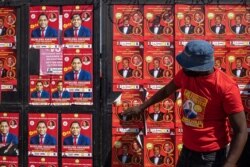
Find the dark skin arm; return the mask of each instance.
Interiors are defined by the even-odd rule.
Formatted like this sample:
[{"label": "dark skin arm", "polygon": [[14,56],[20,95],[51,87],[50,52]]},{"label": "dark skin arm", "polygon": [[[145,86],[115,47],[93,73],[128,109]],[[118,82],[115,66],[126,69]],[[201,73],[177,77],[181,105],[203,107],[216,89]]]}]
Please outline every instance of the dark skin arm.
[{"label": "dark skin arm", "polygon": [[175,85],[173,80],[168,83],[170,84],[168,84],[162,88],[157,92],[149,99],[142,104],[138,106],[132,107],[123,112],[123,115],[126,115],[137,114],[143,111],[150,106],[156,103],[161,101],[172,94],[173,93],[178,89],[176,85]]},{"label": "dark skin arm", "polygon": [[231,125],[232,126],[234,135],[230,144],[230,149],[225,163],[223,167],[236,167],[236,164],[244,148],[245,144],[247,140],[247,134],[248,136],[247,129],[246,120],[244,112],[242,110],[242,112],[230,115],[229,118]]}]

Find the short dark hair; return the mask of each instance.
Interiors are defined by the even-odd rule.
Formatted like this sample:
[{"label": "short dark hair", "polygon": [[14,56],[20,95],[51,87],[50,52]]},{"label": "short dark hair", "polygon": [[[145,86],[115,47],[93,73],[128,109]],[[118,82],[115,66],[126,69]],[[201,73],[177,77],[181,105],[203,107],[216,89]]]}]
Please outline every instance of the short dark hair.
[{"label": "short dark hair", "polygon": [[48,20],[48,17],[45,13],[41,13],[38,17],[38,21],[39,20],[41,16],[45,16]]},{"label": "short dark hair", "polygon": [[80,57],[76,56],[74,58],[73,56],[71,63],[76,59],[79,59],[82,64],[82,61]]},{"label": "short dark hair", "polygon": [[45,121],[39,121],[36,126],[37,128],[40,123],[44,123],[47,128],[47,125]]},{"label": "short dark hair", "polygon": [[9,127],[9,122],[6,120],[2,120],[1,119],[0,124],[3,122],[6,122],[8,125]]},{"label": "short dark hair", "polygon": [[36,85],[39,83],[41,83],[43,86],[43,82],[42,81],[38,81],[37,80]]},{"label": "short dark hair", "polygon": [[82,21],[82,18],[80,14],[78,13],[74,13],[73,15],[72,13],[71,20],[76,16],[79,16]]},{"label": "short dark hair", "polygon": [[219,17],[222,21],[222,16],[220,15],[216,15],[215,18]]},{"label": "short dark hair", "polygon": [[81,127],[80,123],[77,121],[73,121],[70,125],[70,127],[75,123],[79,125],[79,127]]}]

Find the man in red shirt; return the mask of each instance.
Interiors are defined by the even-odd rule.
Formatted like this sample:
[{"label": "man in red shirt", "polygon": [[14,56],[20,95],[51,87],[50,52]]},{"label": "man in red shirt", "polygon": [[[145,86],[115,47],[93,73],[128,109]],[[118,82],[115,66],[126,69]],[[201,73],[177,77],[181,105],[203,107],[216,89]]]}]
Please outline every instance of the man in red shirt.
[{"label": "man in red shirt", "polygon": [[[241,154],[247,139],[247,133],[246,120],[238,87],[235,81],[234,81],[219,69],[214,68],[214,49],[208,42],[200,40],[195,40],[189,42],[186,46],[184,51],[176,57],[177,62],[184,68],[178,72],[173,80],[140,106],[130,108],[123,113],[126,114],[131,114],[138,113],[150,106],[164,99],[173,93],[178,89],[181,89],[183,109],[181,116],[183,127],[183,148],[176,166],[179,167],[236,167],[236,164]],[[230,131],[228,121],[229,118],[234,133],[232,141],[229,134]]]}]

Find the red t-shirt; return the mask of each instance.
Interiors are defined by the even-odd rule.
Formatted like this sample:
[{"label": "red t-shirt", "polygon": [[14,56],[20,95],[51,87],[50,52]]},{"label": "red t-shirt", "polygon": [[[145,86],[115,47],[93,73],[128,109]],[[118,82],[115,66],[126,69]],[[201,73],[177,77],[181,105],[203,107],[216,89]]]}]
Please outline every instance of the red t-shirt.
[{"label": "red t-shirt", "polygon": [[229,129],[227,121],[228,120],[227,116],[231,114],[236,113],[243,111],[243,107],[238,87],[236,83],[228,76],[223,72],[215,68],[215,72],[206,76],[193,77],[187,76],[181,69],[174,78],[174,82],[177,87],[181,88],[182,95],[183,113],[182,111],[181,116],[183,127],[183,144],[188,148],[192,150],[201,152],[214,151],[224,147],[230,142]]}]

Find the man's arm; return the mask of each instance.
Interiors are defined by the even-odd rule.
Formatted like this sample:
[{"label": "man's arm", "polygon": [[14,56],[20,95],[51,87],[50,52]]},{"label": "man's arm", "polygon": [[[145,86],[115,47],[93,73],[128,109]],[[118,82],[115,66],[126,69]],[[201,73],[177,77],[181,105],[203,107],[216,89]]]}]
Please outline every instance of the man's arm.
[{"label": "man's arm", "polygon": [[234,114],[231,114],[229,117],[231,125],[233,129],[233,133],[234,133],[230,146],[230,150],[229,151],[228,156],[225,163],[223,167],[236,167],[236,164],[244,148],[247,138],[248,133],[247,132],[247,128],[245,115],[243,111],[242,112]]},{"label": "man's arm", "polygon": [[142,104],[138,106],[132,107],[128,109],[122,113],[124,115],[137,114],[144,110],[150,106],[156,103],[161,101],[172,94],[173,93],[178,89],[176,85],[175,85],[173,80],[168,84],[162,88],[157,92],[149,99]]}]

